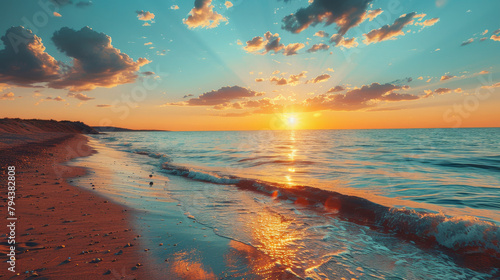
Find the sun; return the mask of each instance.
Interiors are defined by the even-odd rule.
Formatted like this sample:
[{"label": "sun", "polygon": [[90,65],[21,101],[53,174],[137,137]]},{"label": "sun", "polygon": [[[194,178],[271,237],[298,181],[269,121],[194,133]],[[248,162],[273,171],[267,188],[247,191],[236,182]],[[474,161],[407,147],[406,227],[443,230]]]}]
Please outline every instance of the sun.
[{"label": "sun", "polygon": [[285,114],[284,117],[284,121],[287,127],[290,128],[295,128],[299,121],[298,117],[294,114]]}]

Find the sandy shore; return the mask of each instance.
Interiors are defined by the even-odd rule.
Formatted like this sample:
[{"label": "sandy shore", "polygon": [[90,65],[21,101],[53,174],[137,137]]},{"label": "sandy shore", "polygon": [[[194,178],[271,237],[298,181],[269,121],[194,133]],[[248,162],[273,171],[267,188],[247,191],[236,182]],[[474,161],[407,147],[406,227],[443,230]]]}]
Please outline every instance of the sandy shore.
[{"label": "sandy shore", "polygon": [[[21,279],[32,277],[39,279],[152,279],[151,274],[141,257],[139,245],[135,239],[136,235],[130,228],[129,210],[120,205],[114,204],[88,190],[67,184],[67,179],[71,183],[71,178],[84,175],[85,169],[67,166],[63,163],[73,158],[91,155],[93,151],[87,144],[87,136],[71,133],[54,133],[37,136],[32,134],[28,136],[30,145],[18,145],[14,148],[2,149],[0,154],[1,176],[2,185],[7,192],[7,166],[16,166],[16,202],[15,215],[18,219],[16,223],[16,252],[17,256],[15,274],[7,270],[8,265],[5,261],[8,250],[6,233],[2,235],[1,241],[2,261],[0,278],[11,279]],[[7,216],[7,199],[3,198],[0,207],[3,217]]]}]

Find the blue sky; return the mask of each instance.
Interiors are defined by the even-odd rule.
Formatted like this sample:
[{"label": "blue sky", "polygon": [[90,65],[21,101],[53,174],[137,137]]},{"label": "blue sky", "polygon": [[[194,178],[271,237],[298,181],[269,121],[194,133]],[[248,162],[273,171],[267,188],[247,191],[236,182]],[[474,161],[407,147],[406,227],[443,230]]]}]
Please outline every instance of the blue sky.
[{"label": "blue sky", "polygon": [[[479,87],[489,85],[477,79],[480,75],[491,85],[497,84],[500,58],[497,54],[500,42],[491,38],[500,27],[498,17],[499,1],[379,1],[359,0],[351,1],[353,7],[361,7],[363,2],[368,2],[366,8],[359,11],[367,13],[378,9],[382,12],[372,20],[366,19],[348,29],[343,38],[356,40],[358,46],[347,48],[330,41],[330,36],[336,34],[341,24],[337,21],[329,25],[322,19],[295,33],[285,29],[283,18],[313,4],[307,0],[275,1],[254,1],[234,0],[226,7],[226,1],[201,1],[214,13],[225,19],[208,28],[200,26],[188,26],[185,21],[194,7],[195,1],[80,1],[55,7],[50,0],[28,1],[33,3],[20,5],[18,1],[7,0],[2,2],[0,29],[2,36],[12,26],[24,26],[41,39],[47,53],[59,62],[71,67],[75,59],[60,51],[51,39],[54,33],[64,27],[77,31],[87,26],[97,33],[104,33],[112,39],[112,47],[127,55],[134,61],[144,58],[149,61],[137,71],[137,78],[127,83],[74,90],[67,87],[55,88],[43,82],[28,85],[11,82],[5,72],[0,78],[5,98],[0,101],[0,106],[14,104],[5,116],[34,116],[34,110],[45,118],[56,110],[63,112],[54,116],[69,119],[81,118],[90,110],[95,111],[95,117],[86,118],[94,124],[105,117],[125,127],[129,123],[139,127],[148,117],[147,112],[166,119],[181,115],[192,121],[193,115],[216,123],[223,122],[230,118],[244,119],[248,122],[276,112],[290,113],[291,108],[297,108],[295,113],[324,112],[325,117],[340,111],[365,112],[375,109],[441,107],[461,102]],[[331,87],[340,86],[345,90],[332,94],[349,96],[349,92],[374,83],[399,86],[386,88],[379,96],[361,104],[351,104],[342,96],[323,96]],[[123,95],[143,83],[145,79],[154,79],[154,88],[147,88],[147,97],[130,106],[134,119],[120,117],[114,108]],[[254,94],[239,96],[234,92],[234,98],[222,98],[219,107],[190,105],[189,100],[208,92],[235,86],[263,95]],[[395,21],[412,13],[416,16],[400,30],[405,34],[367,44],[365,34],[383,27],[396,28]],[[248,41],[259,36],[265,39],[265,32],[279,35],[283,47],[276,54],[272,51],[262,55],[263,49],[252,52],[245,50]],[[306,72],[297,84],[277,85],[270,81],[272,77],[289,79],[292,75]],[[247,100],[272,99],[272,107],[251,107]],[[295,54],[284,55],[285,46],[296,43],[305,45]],[[137,10],[154,14],[153,20],[139,20]],[[313,44],[327,44],[328,50],[306,52]],[[500,105],[496,87],[492,87],[494,93],[488,103]],[[48,97],[61,96],[62,102],[39,102]],[[329,75],[326,80],[318,83],[306,82],[322,75]],[[484,126],[483,116],[477,120],[467,119],[474,126]],[[392,92],[407,96],[402,100],[387,97]],[[446,94],[428,93],[439,88],[450,89]],[[314,36],[319,30],[328,33],[328,37]],[[417,25],[432,19],[438,19],[428,26]],[[76,94],[85,95],[89,100],[75,99]],[[140,73],[147,71],[156,73],[149,76]],[[441,119],[436,126],[447,126]],[[463,45],[468,39],[473,39],[472,43]],[[353,91],[352,96],[365,94]],[[90,4],[78,7],[79,2]],[[15,98],[5,95],[12,92]],[[442,80],[447,75],[454,78]],[[220,124],[214,129],[224,129]],[[306,100],[318,96],[316,100]]]}]

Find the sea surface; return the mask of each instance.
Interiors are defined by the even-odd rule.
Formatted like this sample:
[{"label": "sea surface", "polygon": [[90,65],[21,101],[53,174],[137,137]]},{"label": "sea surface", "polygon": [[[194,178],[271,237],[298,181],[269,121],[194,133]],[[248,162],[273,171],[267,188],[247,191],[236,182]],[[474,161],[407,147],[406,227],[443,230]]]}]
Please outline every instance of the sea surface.
[{"label": "sea surface", "polygon": [[[195,240],[214,238],[212,244],[225,244],[217,250],[204,242],[194,246],[181,241],[174,251],[151,253],[159,260],[174,253],[176,262],[167,265],[182,275],[183,264],[193,267],[194,262],[205,278],[234,279],[495,279],[500,276],[500,128],[462,128],[456,129],[332,130],[196,132],[114,132],[93,136],[90,143],[99,152],[91,157],[77,160],[77,164],[89,167],[93,172],[79,183],[86,186],[114,173],[105,184],[95,186],[97,190],[131,207],[143,210],[149,234],[156,241],[172,239],[184,240],[190,233]],[[194,225],[168,233],[160,225],[172,215],[173,208]],[[217,243],[217,237],[227,241]]]}]

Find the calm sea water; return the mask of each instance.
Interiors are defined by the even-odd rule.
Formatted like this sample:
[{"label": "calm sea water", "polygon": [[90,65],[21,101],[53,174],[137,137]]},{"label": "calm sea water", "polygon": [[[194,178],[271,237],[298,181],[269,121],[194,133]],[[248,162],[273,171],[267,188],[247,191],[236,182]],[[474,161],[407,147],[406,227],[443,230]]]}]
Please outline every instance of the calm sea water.
[{"label": "calm sea water", "polygon": [[[496,128],[458,129],[350,130],[254,131],[228,132],[117,132],[94,136],[99,144],[126,154],[125,162],[137,162],[171,179],[163,191],[177,200],[189,217],[213,229],[217,234],[251,246],[270,258],[272,264],[286,267],[290,274],[301,278],[326,279],[341,275],[339,266],[365,279],[452,279],[487,279],[499,274],[495,257],[500,257],[500,129]],[[478,267],[468,256],[478,259],[478,253],[482,259],[492,257],[488,264]],[[253,269],[253,274],[264,273],[269,262]]]}]

